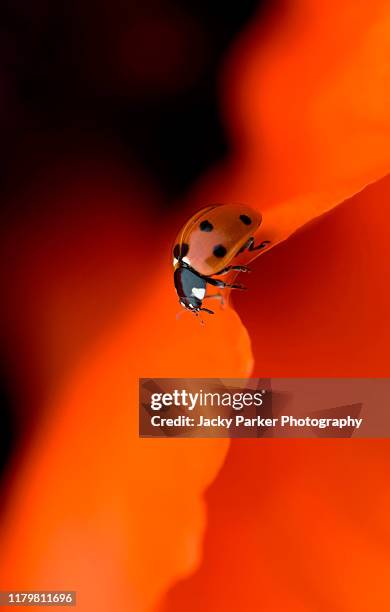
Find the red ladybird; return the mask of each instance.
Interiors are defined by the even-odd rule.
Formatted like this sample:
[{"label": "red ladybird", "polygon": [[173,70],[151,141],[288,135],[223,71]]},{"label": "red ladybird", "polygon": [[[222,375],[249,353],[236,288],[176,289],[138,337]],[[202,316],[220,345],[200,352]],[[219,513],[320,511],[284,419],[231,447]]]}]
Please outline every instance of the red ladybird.
[{"label": "red ladybird", "polygon": [[250,271],[246,266],[238,265],[229,265],[237,255],[246,250],[253,251],[265,248],[271,241],[266,240],[255,246],[254,241],[254,235],[261,223],[262,218],[260,213],[243,204],[232,204],[220,205],[214,204],[203,209],[192,216],[179,233],[173,250],[174,282],[179,299],[182,306],[196,313],[203,311],[213,314],[212,310],[202,307],[202,303],[204,299],[211,296],[206,295],[207,284],[221,288],[246,289],[241,285],[226,283],[213,277],[226,274],[232,271],[245,272]]}]

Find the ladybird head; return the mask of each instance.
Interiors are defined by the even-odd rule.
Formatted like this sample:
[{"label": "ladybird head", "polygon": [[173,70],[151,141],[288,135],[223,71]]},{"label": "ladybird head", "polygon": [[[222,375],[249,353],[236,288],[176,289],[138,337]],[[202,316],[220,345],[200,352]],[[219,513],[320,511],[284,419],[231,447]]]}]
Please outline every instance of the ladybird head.
[{"label": "ladybird head", "polygon": [[197,316],[198,316],[201,311],[203,312],[207,312],[209,314],[214,314],[214,311],[211,310],[203,307],[201,301],[197,299],[197,303],[194,303],[194,301],[189,301],[194,299],[190,298],[181,298],[183,299],[179,299],[179,302],[185,309],[190,311]]},{"label": "ladybird head", "polygon": [[190,296],[192,297],[181,297],[179,298],[179,302],[184,308],[189,310],[195,313],[199,311],[202,306],[202,302],[200,299]]},{"label": "ladybird head", "polygon": [[197,314],[201,311],[206,311],[213,315],[213,312],[202,307],[203,299],[205,298],[207,281],[194,270],[189,267],[185,262],[178,262],[175,268],[174,275],[174,282],[177,294],[179,299],[179,303],[186,309],[196,314]]}]

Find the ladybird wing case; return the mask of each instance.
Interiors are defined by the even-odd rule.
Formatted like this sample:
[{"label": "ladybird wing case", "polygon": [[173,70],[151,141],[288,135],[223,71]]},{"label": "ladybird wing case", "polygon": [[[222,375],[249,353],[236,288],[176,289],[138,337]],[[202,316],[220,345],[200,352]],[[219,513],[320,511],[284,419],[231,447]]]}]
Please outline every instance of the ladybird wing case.
[{"label": "ladybird wing case", "polygon": [[173,264],[175,268],[177,266],[179,257],[184,257],[187,255],[189,235],[191,234],[191,231],[196,224],[198,220],[202,218],[203,215],[214,208],[219,205],[211,205],[199,211],[192,216],[181,229],[176,238],[172,251],[173,259]]},{"label": "ladybird wing case", "polygon": [[185,225],[177,237],[175,250],[178,251],[177,245],[180,245],[181,252],[186,252],[185,261],[195,270],[204,275],[213,275],[228,265],[248,239],[253,237],[261,222],[261,214],[244,204],[228,204],[224,205],[214,205],[204,208],[193,216]]}]

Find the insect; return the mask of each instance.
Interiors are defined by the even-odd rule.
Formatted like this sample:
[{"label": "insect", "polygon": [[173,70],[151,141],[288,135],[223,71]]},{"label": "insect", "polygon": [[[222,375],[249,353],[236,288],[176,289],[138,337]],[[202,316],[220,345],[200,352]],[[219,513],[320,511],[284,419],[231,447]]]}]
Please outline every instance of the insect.
[{"label": "insect", "polygon": [[271,241],[266,240],[255,246],[254,234],[260,225],[262,220],[261,214],[244,204],[213,204],[199,211],[189,219],[180,232],[176,240],[173,250],[174,282],[181,306],[197,314],[201,311],[214,314],[213,310],[203,307],[203,299],[214,297],[222,298],[220,294],[206,295],[207,285],[215,286],[222,289],[227,288],[243,290],[247,288],[242,285],[226,283],[216,277],[233,272],[250,272],[249,268],[241,265],[230,265],[233,260],[241,253],[245,251],[257,251],[266,247]]}]

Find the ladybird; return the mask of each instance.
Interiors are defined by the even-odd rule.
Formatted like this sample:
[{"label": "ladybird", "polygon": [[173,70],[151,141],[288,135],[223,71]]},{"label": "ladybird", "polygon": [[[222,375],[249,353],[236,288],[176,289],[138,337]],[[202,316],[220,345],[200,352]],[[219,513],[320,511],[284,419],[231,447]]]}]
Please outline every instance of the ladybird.
[{"label": "ladybird", "polygon": [[207,286],[211,285],[222,289],[227,288],[243,290],[247,288],[242,285],[226,283],[216,277],[235,271],[240,272],[246,272],[250,271],[248,267],[240,265],[230,265],[237,255],[245,251],[257,251],[266,247],[271,241],[266,240],[255,246],[254,235],[261,223],[262,219],[261,214],[244,204],[213,204],[199,211],[191,217],[178,234],[173,251],[174,283],[180,304],[185,308],[197,314],[201,311],[214,314],[212,310],[203,307],[203,300],[209,297],[222,297],[218,294],[206,295]]}]

